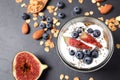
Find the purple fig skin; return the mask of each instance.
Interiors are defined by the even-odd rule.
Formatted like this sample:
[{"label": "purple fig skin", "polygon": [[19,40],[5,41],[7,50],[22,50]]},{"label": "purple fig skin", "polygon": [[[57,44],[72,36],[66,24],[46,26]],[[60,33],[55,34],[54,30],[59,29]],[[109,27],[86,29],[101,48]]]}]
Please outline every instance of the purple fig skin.
[{"label": "purple fig skin", "polygon": [[23,51],[18,53],[17,53],[15,57],[14,56],[13,65],[13,76],[14,76],[16,80],[37,80],[41,75],[43,71],[42,65],[43,66],[37,57],[31,53],[27,51]]}]

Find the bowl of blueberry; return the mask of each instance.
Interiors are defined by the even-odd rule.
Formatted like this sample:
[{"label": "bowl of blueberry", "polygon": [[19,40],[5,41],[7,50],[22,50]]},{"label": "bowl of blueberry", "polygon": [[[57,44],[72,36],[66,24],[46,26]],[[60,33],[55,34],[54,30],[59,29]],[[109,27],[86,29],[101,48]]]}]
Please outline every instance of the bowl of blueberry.
[{"label": "bowl of blueberry", "polygon": [[59,36],[58,34],[57,46],[58,54],[62,61],[70,68],[74,70],[76,70],[82,72],[92,72],[97,70],[103,67],[110,59],[113,53],[114,49],[113,38],[111,32],[104,23],[95,18],[91,17],[78,17],[74,18],[65,23],[60,31]]}]

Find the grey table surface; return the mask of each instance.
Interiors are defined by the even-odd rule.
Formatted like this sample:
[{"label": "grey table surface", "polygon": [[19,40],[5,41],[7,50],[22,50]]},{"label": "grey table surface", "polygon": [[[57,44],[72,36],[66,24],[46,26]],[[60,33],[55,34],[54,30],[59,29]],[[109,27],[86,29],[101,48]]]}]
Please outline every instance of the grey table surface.
[{"label": "grey table surface", "polygon": [[[59,76],[61,73],[69,75],[71,80],[74,78],[72,77],[78,76],[82,79],[80,80],[88,80],[88,78],[92,76],[96,79],[94,80],[119,80],[120,78],[120,50],[116,49],[115,47],[114,52],[114,53],[111,59],[106,66],[105,66],[101,69],[95,72],[89,73],[82,73],[74,71],[65,66],[62,62],[58,56],[56,48],[51,50],[48,54],[43,51],[43,47],[39,46],[39,41],[36,41],[31,38],[32,33],[37,29],[31,28],[31,31],[29,35],[22,35],[21,30],[22,23],[24,22],[21,17],[21,16],[26,10],[20,7],[21,6],[17,4],[16,5],[15,0],[0,0],[0,80],[14,80],[14,78],[12,74],[12,63],[13,59],[17,52],[25,50],[28,51],[33,52],[42,62],[46,64],[50,67],[46,70],[45,70],[39,80],[59,80]],[[105,0],[107,1],[102,3],[102,4],[106,3],[110,3],[113,4],[114,7],[112,11],[107,15],[101,15],[94,4],[93,3],[92,5],[90,0],[85,0],[84,4],[80,5],[77,1],[78,0],[73,0],[73,2],[72,4],[68,4],[67,0],[62,0],[65,1],[66,6],[65,9],[61,10],[63,12],[67,15],[65,19],[63,20],[61,20],[62,25],[67,21],[72,18],[76,16],[72,15],[72,10],[74,6],[79,6],[82,8],[82,12],[79,16],[83,16],[84,12],[87,11],[93,10],[95,13],[93,17],[99,17],[103,16],[105,18],[110,18],[120,15],[120,0]],[[114,40],[114,43],[120,43],[120,34],[119,36],[120,29],[116,30],[118,31],[112,32]],[[49,5],[55,5],[55,3],[59,0],[51,0],[49,3]],[[58,39],[54,39],[55,44],[57,40]],[[48,14],[46,10],[45,11],[46,15]],[[34,22],[31,22],[31,26],[33,23]],[[58,27],[61,28],[62,26]]]}]

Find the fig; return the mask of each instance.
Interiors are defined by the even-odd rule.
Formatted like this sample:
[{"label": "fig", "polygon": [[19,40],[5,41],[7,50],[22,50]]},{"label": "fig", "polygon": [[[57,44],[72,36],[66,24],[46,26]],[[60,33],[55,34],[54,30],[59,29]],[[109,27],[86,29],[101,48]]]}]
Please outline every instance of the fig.
[{"label": "fig", "polygon": [[37,80],[41,75],[44,69],[46,69],[48,66],[44,64],[42,64],[38,58],[32,53],[27,51],[24,51],[17,53],[15,57],[14,56],[13,65],[13,76],[14,76],[16,80]]}]

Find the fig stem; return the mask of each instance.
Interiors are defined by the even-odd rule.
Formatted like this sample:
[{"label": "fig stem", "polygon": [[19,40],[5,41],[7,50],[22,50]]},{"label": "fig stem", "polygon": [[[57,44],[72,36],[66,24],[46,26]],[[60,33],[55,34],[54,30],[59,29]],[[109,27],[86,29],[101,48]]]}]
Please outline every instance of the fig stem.
[{"label": "fig stem", "polygon": [[41,64],[41,69],[44,70],[49,67],[45,64]]}]

